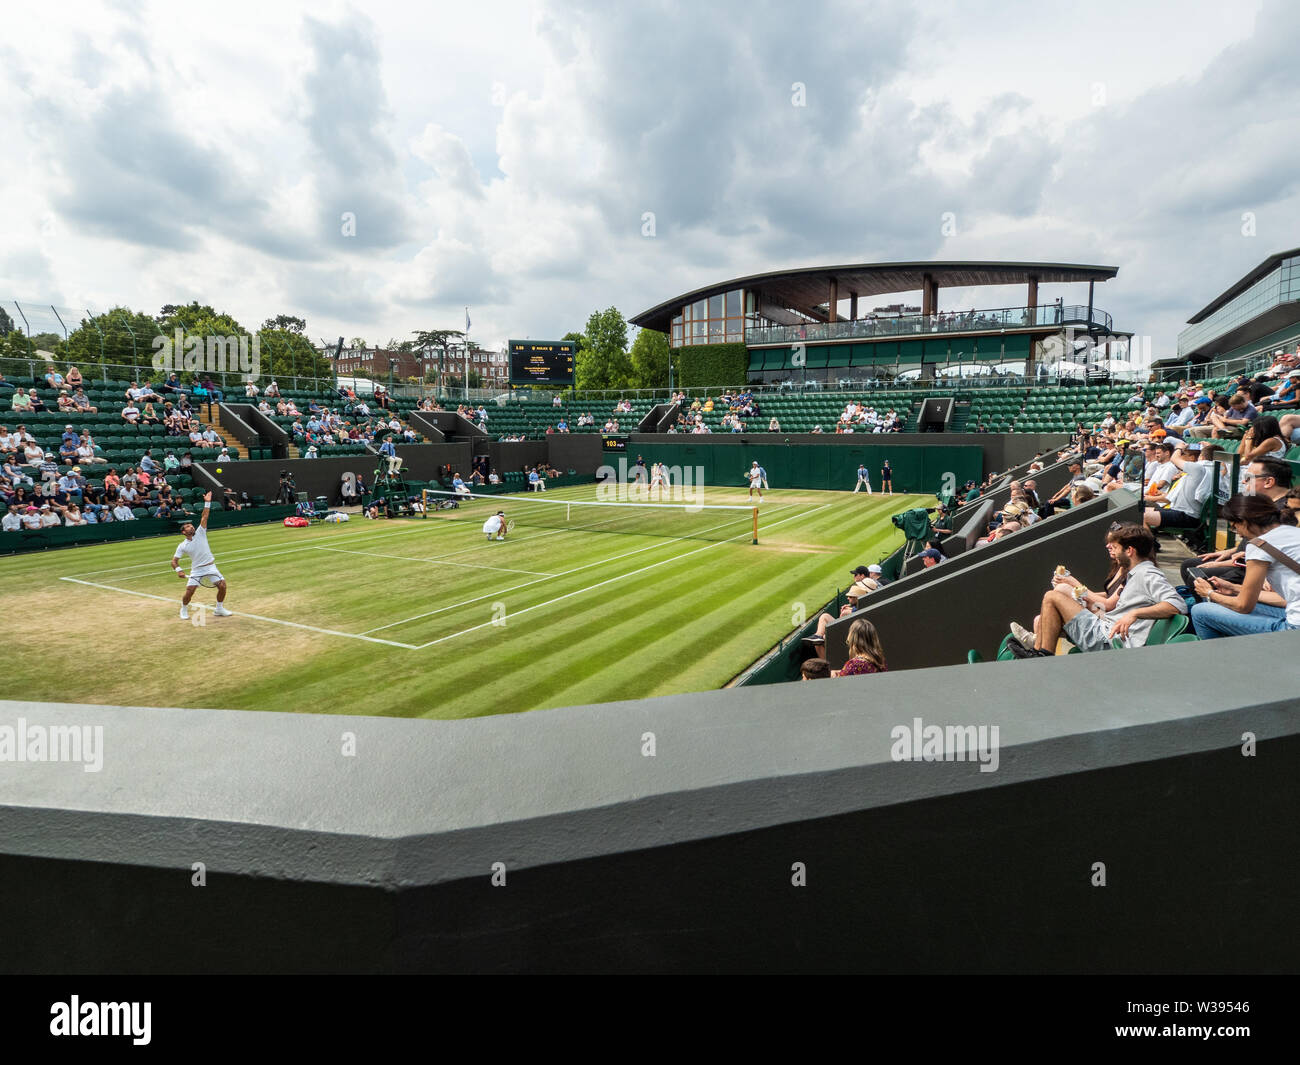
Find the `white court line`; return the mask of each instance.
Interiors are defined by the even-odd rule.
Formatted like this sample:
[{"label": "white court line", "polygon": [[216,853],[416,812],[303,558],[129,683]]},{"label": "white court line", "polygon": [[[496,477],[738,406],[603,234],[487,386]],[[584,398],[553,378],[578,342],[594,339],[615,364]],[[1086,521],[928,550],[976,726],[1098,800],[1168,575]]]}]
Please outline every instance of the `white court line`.
[{"label": "white court line", "polygon": [[[501,591],[497,591],[448,605],[388,624],[365,630],[367,634],[398,626],[471,604],[515,592],[550,578],[541,578],[516,585]],[[611,562],[666,546],[690,537],[662,538],[659,542],[590,563],[551,576],[555,578],[564,577],[590,568],[606,565]],[[712,532],[734,522],[726,522],[721,525],[710,528],[705,532]],[[486,544],[480,546],[486,550]]]},{"label": "white court line", "polygon": [[519,573],[543,577],[551,577],[555,574],[527,570],[481,565],[469,563],[450,562],[435,559],[393,555],[389,554],[320,546],[314,550],[390,559],[449,566],[484,569],[502,572]]},{"label": "white court line", "polygon": [[[358,634],[348,633],[234,610],[233,616],[253,619],[328,635],[360,640],[413,650],[419,649],[414,645]],[[92,587],[165,602],[175,606],[177,602],[176,598],[135,591],[78,579],[71,577],[61,577],[60,580]]]},{"label": "white court line", "polygon": [[[717,547],[751,534],[745,533],[728,539],[709,544],[701,548],[654,563],[637,570],[610,578],[588,587],[571,592],[548,601],[507,614],[453,634],[436,639],[420,645],[416,649],[421,650],[473,632],[488,626],[498,625],[510,618],[517,617],[537,609],[540,609],[610,584]],[[809,516],[832,505],[828,503],[799,515],[794,515],[782,521],[767,525],[769,529],[804,516]]]},{"label": "white court line", "polygon": [[[237,549],[229,553],[222,552],[222,564],[253,560],[276,555],[299,552],[312,549],[317,542],[328,540],[335,543],[351,542],[368,537],[380,539],[423,531],[429,531],[420,526],[391,529],[373,528],[360,531],[341,533],[336,536],[328,534],[299,540],[293,547],[277,547],[273,545],[265,545],[261,547]],[[80,577],[99,576],[160,565],[158,562],[147,562],[91,571],[85,571],[68,575],[73,578]]]}]

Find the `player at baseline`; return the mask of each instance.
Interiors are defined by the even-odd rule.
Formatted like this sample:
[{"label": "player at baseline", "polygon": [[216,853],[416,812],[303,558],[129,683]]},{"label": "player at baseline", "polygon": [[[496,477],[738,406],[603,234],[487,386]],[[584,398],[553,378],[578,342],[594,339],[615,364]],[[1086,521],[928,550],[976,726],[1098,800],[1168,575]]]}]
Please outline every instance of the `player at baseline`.
[{"label": "player at baseline", "polygon": [[[227,584],[216,565],[214,556],[207,538],[207,525],[212,503],[212,491],[204,495],[203,513],[197,528],[191,521],[182,526],[184,539],[178,546],[171,561],[171,566],[179,578],[188,580],[179,614],[180,619],[189,619],[188,605],[196,589],[205,577],[217,590],[217,603],[213,612],[216,617],[230,616],[232,612],[223,605],[227,592]],[[180,569],[180,558],[187,554],[191,559],[191,568],[188,576]]]},{"label": "player at baseline", "polygon": [[758,491],[759,502],[762,502],[763,498],[762,492],[765,481],[762,470],[755,460],[750,469],[746,475],[749,481],[749,498],[753,498],[754,492]]}]

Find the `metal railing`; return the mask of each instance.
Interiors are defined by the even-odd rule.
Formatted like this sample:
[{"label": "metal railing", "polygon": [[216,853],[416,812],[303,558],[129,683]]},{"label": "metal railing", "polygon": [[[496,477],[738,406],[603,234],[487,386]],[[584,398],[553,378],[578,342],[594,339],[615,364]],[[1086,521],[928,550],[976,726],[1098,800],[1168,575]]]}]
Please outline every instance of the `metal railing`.
[{"label": "metal railing", "polygon": [[[1089,324],[1088,306],[1052,304],[1034,307],[1019,307],[934,313],[929,315],[872,316],[845,322],[823,323],[810,322],[797,325],[746,328],[745,343],[749,345],[776,344],[883,337],[923,336],[952,333],[993,332],[1023,328],[1050,328]],[[1112,315],[1093,306],[1090,324],[1108,333],[1113,327]]]},{"label": "metal railing", "polygon": [[[160,385],[166,375],[149,364],[90,363],[59,357],[51,361],[40,358],[22,358],[0,357],[0,374],[15,385],[46,387],[44,377],[52,368],[65,375],[70,365],[76,365],[86,383],[101,386],[110,381],[135,381]],[[273,379],[283,392],[334,392],[334,379],[284,375],[265,372],[259,376],[259,390]],[[245,396],[246,375],[238,373],[201,372],[179,372],[178,377],[187,388],[205,377],[210,377],[227,399]]]}]

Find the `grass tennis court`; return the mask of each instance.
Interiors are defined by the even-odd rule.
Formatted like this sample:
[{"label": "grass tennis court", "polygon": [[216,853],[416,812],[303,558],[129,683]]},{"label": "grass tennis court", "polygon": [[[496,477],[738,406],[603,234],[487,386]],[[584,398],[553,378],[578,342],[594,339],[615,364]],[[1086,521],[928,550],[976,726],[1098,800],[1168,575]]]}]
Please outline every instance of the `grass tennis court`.
[{"label": "grass tennis court", "polygon": [[[177,617],[183,584],[168,567],[179,536],[0,558],[0,591],[10,619],[10,692],[34,700],[451,718],[720,688],[794,627],[798,604],[809,614],[846,583],[853,564],[872,564],[903,541],[888,517],[911,506],[934,505],[934,497],[775,490],[760,507],[760,544],[752,546],[747,513],[704,510],[688,521],[675,514],[661,526],[614,522],[616,533],[528,520],[526,497],[496,496],[491,507],[519,513],[508,541],[487,543],[480,529],[485,510],[447,511],[421,519],[363,521],[290,530],[278,524],[215,530],[210,537],[218,565],[229,583],[229,619],[206,615],[201,626]],[[745,505],[745,489],[708,488],[701,501],[709,505]],[[596,500],[595,485],[546,492],[547,502]],[[215,592],[201,588],[193,602],[212,606]]]}]

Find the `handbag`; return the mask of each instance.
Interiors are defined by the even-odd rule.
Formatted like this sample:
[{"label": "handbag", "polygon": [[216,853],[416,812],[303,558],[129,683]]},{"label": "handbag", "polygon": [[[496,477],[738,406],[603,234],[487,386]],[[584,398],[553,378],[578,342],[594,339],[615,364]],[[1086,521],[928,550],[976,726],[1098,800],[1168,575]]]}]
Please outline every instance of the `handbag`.
[{"label": "handbag", "polygon": [[1296,573],[1300,574],[1300,564],[1261,537],[1257,537],[1248,541],[1249,544],[1261,549]]}]

